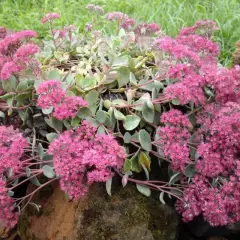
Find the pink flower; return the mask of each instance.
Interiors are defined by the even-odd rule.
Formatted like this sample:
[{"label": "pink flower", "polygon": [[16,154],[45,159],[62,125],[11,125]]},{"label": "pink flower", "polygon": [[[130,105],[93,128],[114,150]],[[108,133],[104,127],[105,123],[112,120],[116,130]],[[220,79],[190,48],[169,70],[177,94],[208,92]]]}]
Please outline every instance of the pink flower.
[{"label": "pink flower", "polygon": [[37,45],[30,43],[25,45],[24,45],[19,48],[16,52],[14,56],[14,58],[20,61],[24,62],[28,62],[29,58],[30,57],[34,56],[39,50],[39,47]]},{"label": "pink flower", "polygon": [[61,17],[60,16],[58,13],[49,13],[45,15],[41,20],[41,21],[43,24],[47,22],[52,21]]},{"label": "pink flower", "polygon": [[227,104],[223,105],[217,107],[207,108],[202,111],[206,113],[200,113],[200,120],[201,120],[204,115],[206,119],[205,121],[198,121],[201,122],[203,131],[201,129],[199,133],[205,135],[201,138],[203,139],[201,144],[199,144],[197,151],[200,158],[197,162],[196,169],[203,175],[209,177],[215,177],[221,174],[233,171],[236,167],[240,150],[238,144],[240,140],[240,132],[236,129],[240,129],[240,105],[232,102],[228,102]]},{"label": "pink flower", "polygon": [[178,110],[171,110],[162,114],[161,122],[165,124],[165,127],[160,127],[157,133],[159,136],[158,144],[159,148],[163,151],[165,157],[170,158],[171,162],[171,166],[173,170],[185,172],[186,163],[190,163],[189,154],[189,149],[187,145],[187,141],[189,140],[190,136],[188,129],[190,125],[189,119]]},{"label": "pink flower", "polygon": [[127,19],[129,19],[129,17],[125,14],[121,12],[109,12],[106,17],[108,19],[106,20],[113,21],[123,21]]},{"label": "pink flower", "polygon": [[23,30],[23,31],[16,33],[15,33],[17,37],[17,38],[21,39],[36,38],[38,37],[36,36],[38,36],[36,32],[31,30]]},{"label": "pink flower", "polygon": [[179,43],[175,40],[169,37],[164,37],[155,41],[153,44],[154,47],[166,52],[173,56],[176,60],[182,60],[187,59],[188,62],[192,64],[197,64],[195,65],[200,66],[202,65],[202,61],[200,57],[197,53],[193,51],[187,46]]},{"label": "pink flower", "polygon": [[23,68],[16,63],[12,61],[5,63],[2,68],[1,70],[0,77],[1,80],[6,80],[10,78],[13,74],[15,74],[19,73],[22,69]]},{"label": "pink flower", "polygon": [[14,33],[5,37],[3,40],[0,40],[0,53],[4,55],[13,55],[13,54],[18,48],[20,44],[20,41],[31,38],[37,37],[37,33],[33,31],[29,30],[22,30],[24,31]]},{"label": "pink flower", "polygon": [[73,32],[77,30],[76,26],[72,25],[67,25],[69,26],[65,26],[64,29],[65,31],[69,32]]},{"label": "pink flower", "polygon": [[88,4],[86,7],[87,9],[93,12],[96,12],[102,15],[103,13],[104,15],[104,11],[103,7],[99,6],[100,5]]},{"label": "pink flower", "polygon": [[14,130],[12,126],[10,127],[0,126],[0,175],[1,175],[6,171],[10,169],[12,169],[13,174],[17,173],[19,170],[21,166],[21,161],[20,161],[24,152],[24,147],[25,149],[28,145],[26,140],[18,130]]},{"label": "pink flower", "polygon": [[12,228],[17,224],[19,215],[15,208],[14,207],[14,200],[8,196],[8,190],[5,185],[6,184],[0,177],[0,220],[4,223],[6,227],[11,228]]},{"label": "pink flower", "polygon": [[61,88],[61,82],[57,80],[49,80],[44,82],[43,82],[37,87],[37,91],[36,91],[39,96],[38,100],[37,105],[43,109],[46,109],[52,107],[54,108],[53,116],[60,120],[66,119],[70,117],[74,118],[81,106],[82,107],[87,106],[87,104],[81,97],[73,96],[68,96],[66,95],[66,91]]},{"label": "pink flower", "polygon": [[143,24],[138,24],[137,28],[135,30],[136,33],[140,35],[151,35],[159,31],[160,29],[159,25],[154,23],[150,24],[145,23]]},{"label": "pink flower", "polygon": [[85,25],[85,29],[87,32],[91,32],[93,28],[92,24],[90,23],[86,23]]},{"label": "pink flower", "polygon": [[82,125],[74,131],[66,131],[60,135],[58,139],[54,140],[49,147],[49,153],[53,154],[55,171],[61,178],[60,183],[63,190],[71,197],[78,198],[84,195],[88,190],[88,186],[95,182],[106,182],[113,174],[110,167],[115,167],[119,170],[122,166],[126,155],[124,150],[111,135],[97,135],[96,132],[97,129],[84,120]]},{"label": "pink flower", "polygon": [[208,37],[212,35],[213,33],[219,29],[215,22],[211,21],[212,20],[208,20],[206,21],[199,21],[195,23],[192,27],[184,28],[181,30],[179,36],[185,36],[195,34],[199,34]]},{"label": "pink flower", "polygon": [[194,35],[181,36],[177,38],[177,42],[178,42],[181,44],[187,45],[188,46],[193,50],[196,52],[201,52],[202,54],[206,54],[211,55],[215,57],[219,55],[219,46],[215,43],[211,41],[204,37],[197,35],[194,34]]},{"label": "pink flower", "polygon": [[177,83],[168,85],[164,92],[166,96],[167,97],[171,99],[178,99],[181,105],[183,105],[187,104],[191,102],[195,104],[197,106],[205,103],[206,102],[206,98],[203,89],[204,84],[204,80],[201,76],[194,73],[192,73],[183,77],[183,80],[178,82]]},{"label": "pink flower", "polygon": [[121,27],[125,29],[125,30],[129,30],[128,31],[132,29],[135,24],[135,20],[131,18],[128,18],[124,19],[121,25]]},{"label": "pink flower", "polygon": [[62,103],[56,106],[54,111],[53,116],[60,120],[66,119],[70,117],[73,118],[75,117],[77,113],[81,106],[82,107],[87,106],[87,104],[81,97],[71,96],[65,96],[63,100],[62,99]]},{"label": "pink flower", "polygon": [[65,96],[65,92],[61,87],[61,82],[57,80],[50,80],[40,83],[36,90],[36,91],[39,96],[37,103],[37,105],[43,109],[46,109],[51,107],[55,107],[59,104],[61,103]]},{"label": "pink flower", "polygon": [[67,33],[67,31],[59,29],[53,29],[51,33],[52,33],[53,37],[56,37],[56,34],[60,35],[59,36],[59,37],[64,38],[66,37]]}]

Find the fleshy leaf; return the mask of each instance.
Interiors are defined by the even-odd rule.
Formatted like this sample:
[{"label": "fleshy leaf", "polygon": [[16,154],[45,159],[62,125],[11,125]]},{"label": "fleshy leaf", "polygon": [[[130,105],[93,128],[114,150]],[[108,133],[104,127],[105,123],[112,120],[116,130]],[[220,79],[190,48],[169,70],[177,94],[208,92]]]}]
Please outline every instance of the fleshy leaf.
[{"label": "fleshy leaf", "polygon": [[140,129],[139,136],[139,140],[141,145],[143,149],[147,151],[151,151],[152,149],[152,147],[151,138],[149,134],[146,130],[142,129],[141,131]]},{"label": "fleshy leaf", "polygon": [[125,120],[123,124],[124,128],[129,131],[131,131],[136,128],[139,124],[141,119],[136,115],[127,115]]},{"label": "fleshy leaf", "polygon": [[148,197],[151,195],[151,190],[147,187],[137,184],[136,183],[137,190],[144,195]]}]

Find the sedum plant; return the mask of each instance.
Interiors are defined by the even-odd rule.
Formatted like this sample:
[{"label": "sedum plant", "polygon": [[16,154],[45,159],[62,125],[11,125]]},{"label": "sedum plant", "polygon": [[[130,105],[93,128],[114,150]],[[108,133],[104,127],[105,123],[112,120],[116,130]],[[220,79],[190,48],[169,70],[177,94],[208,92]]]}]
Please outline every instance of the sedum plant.
[{"label": "sedum plant", "polygon": [[[213,21],[199,21],[194,26],[182,29],[175,39],[165,35],[157,24],[138,23],[122,12],[112,12],[105,15],[102,7],[90,4],[87,8],[92,16],[92,23],[86,23],[85,30],[79,34],[75,26],[68,26],[61,29],[55,29],[54,25],[60,16],[56,13],[46,14],[41,23],[48,25],[50,32],[38,47],[29,39],[37,35],[29,30],[2,37],[0,44],[1,62],[0,66],[1,90],[0,103],[1,111],[0,172],[0,217],[10,228],[16,224],[19,214],[30,204],[39,210],[39,206],[31,201],[35,193],[54,181],[60,181],[60,186],[70,199],[77,199],[86,194],[90,185],[96,182],[106,182],[106,190],[111,196],[111,182],[114,175],[121,175],[123,188],[130,182],[135,183],[139,192],[149,197],[152,190],[159,191],[159,199],[163,204],[168,196],[176,198],[176,208],[186,222],[201,214],[211,226],[226,225],[240,221],[239,202],[239,174],[240,107],[239,102],[240,88],[239,67],[228,69],[218,64],[219,46],[211,40],[214,33],[218,28]],[[36,185],[36,189],[22,196],[17,196],[17,190],[26,182]],[[102,24],[108,24],[115,29],[116,35],[110,35],[100,30]],[[169,181],[165,181],[159,176],[163,166],[168,166]],[[13,125],[8,127],[11,118]]]}]

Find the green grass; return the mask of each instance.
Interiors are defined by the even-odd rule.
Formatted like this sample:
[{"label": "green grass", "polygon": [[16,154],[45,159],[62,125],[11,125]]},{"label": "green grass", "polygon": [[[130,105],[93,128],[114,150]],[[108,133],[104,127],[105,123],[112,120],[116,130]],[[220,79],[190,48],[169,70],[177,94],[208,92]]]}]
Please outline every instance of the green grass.
[{"label": "green grass", "polygon": [[216,39],[222,46],[221,60],[223,64],[228,65],[230,62],[235,43],[240,37],[240,0],[153,0],[91,0],[4,0],[0,0],[0,24],[16,30],[25,29],[32,29],[37,31],[41,35],[45,35],[46,27],[41,24],[40,19],[45,13],[53,11],[60,13],[62,17],[59,23],[61,25],[70,24],[74,24],[82,28],[86,21],[88,21],[91,17],[85,8],[86,4],[93,3],[104,6],[105,11],[121,11],[126,13],[130,16],[142,22],[155,22],[161,25],[163,30],[169,35],[175,36],[183,26],[189,26],[193,24],[198,20],[203,19],[210,19],[215,21],[219,24],[220,29],[216,35]]}]

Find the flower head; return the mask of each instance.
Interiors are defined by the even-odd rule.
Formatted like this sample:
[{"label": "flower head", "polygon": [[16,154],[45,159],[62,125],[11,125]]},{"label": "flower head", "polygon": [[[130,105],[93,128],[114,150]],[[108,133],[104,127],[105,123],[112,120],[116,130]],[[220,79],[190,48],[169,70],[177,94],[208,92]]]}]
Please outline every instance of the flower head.
[{"label": "flower head", "polygon": [[124,19],[121,25],[122,28],[129,31],[130,30],[132,29],[135,24],[135,19],[129,18],[125,18],[127,19]]},{"label": "flower head", "polygon": [[28,147],[27,141],[18,130],[14,130],[12,126],[8,127],[2,126],[0,126],[0,175],[1,175],[6,171],[10,169],[12,170],[13,174],[14,174],[20,170],[21,166],[21,161],[20,161],[22,157],[24,152],[24,148]]},{"label": "flower head", "polygon": [[81,126],[74,131],[66,131],[60,135],[58,139],[54,140],[50,145],[48,153],[53,154],[56,172],[61,178],[60,183],[63,190],[71,197],[78,198],[84,195],[88,191],[88,186],[95,182],[106,182],[113,174],[111,171],[111,167],[121,168],[126,155],[123,149],[111,135],[99,135],[95,133],[97,129],[84,120]]},{"label": "flower head", "polygon": [[6,80],[10,78],[13,74],[16,74],[20,72],[23,68],[17,64],[17,63],[13,61],[8,61],[10,62],[6,62],[3,66],[1,70],[0,77],[1,80]]},{"label": "flower head", "polygon": [[23,45],[18,49],[14,55],[15,61],[16,59],[22,62],[26,62],[28,61],[30,57],[34,56],[39,50],[39,47],[37,45],[31,43],[24,45]]},{"label": "flower head", "polygon": [[6,184],[0,177],[0,219],[6,226],[7,227],[12,228],[17,224],[19,215],[15,208],[14,207],[14,200],[10,197],[8,195],[8,190],[5,185]]},{"label": "flower head", "polygon": [[70,117],[73,118],[76,116],[79,109],[81,107],[87,106],[87,102],[84,101],[81,97],[71,96],[65,96],[63,100],[61,102],[61,104],[60,104],[55,107],[53,115],[58,119],[61,120],[66,119]]},{"label": "flower head", "polygon": [[104,10],[103,7],[99,6],[100,5],[89,4],[85,7],[92,12],[95,12],[101,15],[104,14]]},{"label": "flower head", "polygon": [[58,13],[49,13],[45,15],[41,20],[42,23],[44,24],[44,23],[52,21],[61,17],[60,16]]},{"label": "flower head", "polygon": [[57,80],[50,80],[40,83],[36,90],[36,91],[39,96],[37,104],[39,106],[43,109],[46,109],[51,107],[55,107],[59,104],[61,103],[65,96],[65,92],[61,87],[61,82]]},{"label": "flower head", "polygon": [[154,23],[150,24],[145,23],[141,24],[138,24],[137,28],[135,30],[136,33],[140,35],[151,35],[159,31],[160,29],[159,25]]},{"label": "flower head", "polygon": [[130,18],[127,16],[128,15],[121,12],[109,12],[106,17],[108,19],[106,20],[113,21],[123,21],[125,20]]}]

